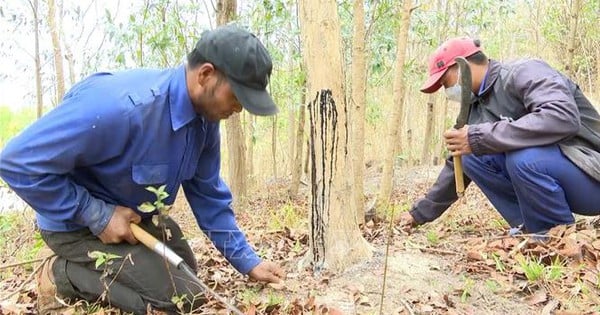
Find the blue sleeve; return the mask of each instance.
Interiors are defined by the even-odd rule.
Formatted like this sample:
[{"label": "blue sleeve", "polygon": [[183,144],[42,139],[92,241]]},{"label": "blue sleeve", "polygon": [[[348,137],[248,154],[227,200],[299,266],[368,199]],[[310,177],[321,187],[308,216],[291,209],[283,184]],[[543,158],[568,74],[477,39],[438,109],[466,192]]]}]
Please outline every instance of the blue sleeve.
[{"label": "blue sleeve", "polygon": [[95,164],[115,157],[122,151],[127,142],[129,120],[117,104],[110,104],[107,95],[99,95],[81,84],[71,90],[59,106],[35,122],[10,141],[0,153],[0,175],[9,186],[39,214],[54,221],[73,223],[86,226],[96,235],[102,232],[110,220],[115,206],[93,197],[87,190],[70,179],[69,172],[80,167],[91,167]]},{"label": "blue sleeve", "polygon": [[211,240],[215,246],[240,273],[245,274],[249,273],[261,260],[247,242],[245,235],[239,230],[231,207],[232,197],[231,192],[220,176],[220,138],[218,125],[210,130],[205,148],[201,155],[195,175],[192,179],[183,183],[183,189],[201,229]]}]

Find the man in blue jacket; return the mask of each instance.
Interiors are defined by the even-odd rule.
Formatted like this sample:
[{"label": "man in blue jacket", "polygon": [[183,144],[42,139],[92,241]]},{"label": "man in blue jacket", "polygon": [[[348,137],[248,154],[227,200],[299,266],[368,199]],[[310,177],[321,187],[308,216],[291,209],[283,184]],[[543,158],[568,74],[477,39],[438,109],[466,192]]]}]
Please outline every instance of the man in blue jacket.
[{"label": "man in blue jacket", "polygon": [[[182,272],[166,265],[162,258],[137,242],[130,228],[130,223],[137,223],[162,241],[164,229],[154,225],[151,218],[154,213],[141,213],[137,206],[156,197],[145,188],[165,185],[169,196],[164,203],[172,204],[181,185],[199,226],[216,247],[238,271],[260,281],[279,282],[285,274],[277,264],[260,259],[237,226],[231,206],[232,195],[220,176],[220,146],[219,121],[244,108],[255,115],[274,115],[278,110],[266,89],[272,69],[271,59],[266,49],[254,35],[233,26],[226,26],[204,33],[182,67],[165,70],[141,69],[110,73],[97,73],[78,83],[67,93],[59,106],[38,120],[7,144],[0,156],[0,175],[9,186],[34,209],[43,240],[58,255],[44,267],[39,280],[39,313],[47,313],[57,306],[55,297],[84,299],[92,302],[102,300],[127,312],[145,314],[149,307],[170,312],[178,311],[172,298],[184,296],[184,311],[191,311],[203,302],[203,292]],[[195,258],[177,223],[167,217],[163,225],[172,234],[164,240],[193,268],[197,269]],[[112,264],[95,267],[95,260],[87,254],[93,250],[120,256]]]},{"label": "man in blue jacket", "polygon": [[[444,133],[445,142],[452,155],[462,155],[466,183],[474,181],[501,215],[515,231],[520,229],[529,233],[542,233],[555,226],[574,222],[573,213],[585,215],[600,215],[600,115],[575,83],[543,61],[534,59],[525,59],[504,63],[488,59],[481,49],[479,41],[468,38],[453,38],[442,44],[429,58],[429,77],[420,90],[425,93],[433,93],[442,87],[450,100],[460,102],[459,70],[454,60],[458,55],[466,58],[472,73],[471,107],[467,125],[457,130],[453,129]],[[452,204],[457,200],[452,159],[448,159],[436,182],[426,195],[415,203],[410,211],[402,215],[399,225],[412,226],[435,220]]]}]

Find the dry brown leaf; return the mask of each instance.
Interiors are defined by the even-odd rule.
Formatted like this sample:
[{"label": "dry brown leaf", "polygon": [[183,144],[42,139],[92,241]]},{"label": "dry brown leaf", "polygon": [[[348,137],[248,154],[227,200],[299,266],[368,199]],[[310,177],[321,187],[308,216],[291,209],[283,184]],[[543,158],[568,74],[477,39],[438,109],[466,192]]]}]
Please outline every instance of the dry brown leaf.
[{"label": "dry brown leaf", "polygon": [[553,312],[559,305],[559,301],[557,300],[551,300],[551,301],[546,304],[546,305],[542,310],[541,315],[548,315],[553,314]]},{"label": "dry brown leaf", "polygon": [[468,259],[478,261],[483,261],[484,259],[483,255],[479,252],[477,251],[471,250],[467,252],[467,255]]},{"label": "dry brown leaf", "polygon": [[546,302],[548,297],[546,292],[542,290],[539,290],[536,292],[530,297],[526,300],[529,305],[536,305],[541,303]]},{"label": "dry brown leaf", "polygon": [[282,281],[278,283],[268,283],[267,285],[272,288],[276,290],[282,290],[286,288],[286,286],[285,281]]}]

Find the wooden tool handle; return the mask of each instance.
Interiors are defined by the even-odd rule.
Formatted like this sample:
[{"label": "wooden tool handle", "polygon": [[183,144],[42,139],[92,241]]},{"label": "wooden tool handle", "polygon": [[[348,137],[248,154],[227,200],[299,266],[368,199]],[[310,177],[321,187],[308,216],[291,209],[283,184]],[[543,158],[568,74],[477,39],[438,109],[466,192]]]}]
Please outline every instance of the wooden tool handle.
[{"label": "wooden tool handle", "polygon": [[138,240],[146,246],[151,249],[154,249],[159,241],[154,237],[150,234],[134,223],[131,223],[130,226],[131,230],[137,240]]},{"label": "wooden tool handle", "polygon": [[464,193],[465,189],[463,174],[463,172],[462,161],[461,156],[454,156],[453,159],[455,179],[456,192],[458,197],[462,197]]}]

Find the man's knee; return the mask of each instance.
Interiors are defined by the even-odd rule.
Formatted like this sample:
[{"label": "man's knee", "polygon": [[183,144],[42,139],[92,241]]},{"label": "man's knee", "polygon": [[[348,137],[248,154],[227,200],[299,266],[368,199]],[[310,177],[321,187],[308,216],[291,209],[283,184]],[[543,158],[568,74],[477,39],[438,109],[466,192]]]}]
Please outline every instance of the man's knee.
[{"label": "man's knee", "polygon": [[512,179],[517,180],[521,178],[526,178],[530,175],[536,173],[542,173],[546,170],[552,168],[553,161],[556,162],[554,156],[555,152],[554,151],[559,149],[552,146],[546,146],[544,147],[535,147],[512,151],[506,153],[506,168]]}]

